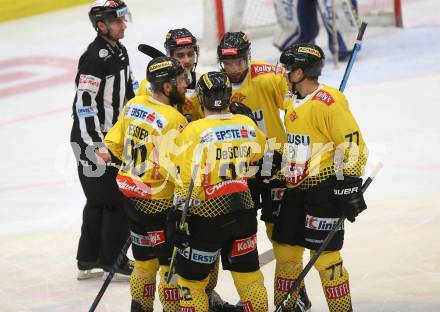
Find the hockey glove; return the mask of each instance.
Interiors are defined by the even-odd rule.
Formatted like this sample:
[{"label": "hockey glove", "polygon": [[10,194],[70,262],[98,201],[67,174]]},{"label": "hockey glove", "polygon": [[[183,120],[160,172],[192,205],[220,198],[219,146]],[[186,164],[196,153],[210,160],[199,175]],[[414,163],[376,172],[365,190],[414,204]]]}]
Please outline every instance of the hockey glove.
[{"label": "hockey glove", "polygon": [[275,150],[273,153],[272,159],[269,158],[271,157],[265,157],[269,155],[270,154],[266,154],[266,156],[262,158],[258,164],[259,168],[256,178],[260,181],[264,182],[265,183],[269,183],[269,181],[273,179],[277,179],[278,174],[281,169],[282,161],[282,156],[279,152]]},{"label": "hockey glove", "polygon": [[253,120],[256,125],[257,125],[257,122],[254,115],[253,114],[251,109],[244,104],[239,102],[233,102],[229,104],[229,109],[232,114],[239,114],[244,115],[248,117]]},{"label": "hockey glove", "polygon": [[190,238],[190,234],[188,225],[187,220],[188,222],[189,215],[187,215],[186,219],[183,225],[184,226],[180,226],[180,222],[182,214],[180,210],[173,208],[168,212],[167,219],[167,237],[169,241],[173,243],[176,247],[180,249],[184,249],[189,246]]},{"label": "hockey glove", "polygon": [[367,208],[366,204],[364,200],[362,190],[361,191],[362,183],[362,179],[357,177],[344,176],[344,180],[337,180],[334,189],[334,194],[336,198],[338,206],[343,214],[350,222],[354,222],[356,217],[364,210]]}]

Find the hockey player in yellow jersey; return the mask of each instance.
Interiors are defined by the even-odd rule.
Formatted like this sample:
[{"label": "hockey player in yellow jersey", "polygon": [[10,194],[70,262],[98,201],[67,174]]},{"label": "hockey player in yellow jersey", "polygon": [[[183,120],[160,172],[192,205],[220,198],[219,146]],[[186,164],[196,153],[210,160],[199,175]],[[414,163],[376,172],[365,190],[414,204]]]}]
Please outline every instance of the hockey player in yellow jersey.
[{"label": "hockey player in yellow jersey", "polygon": [[159,57],[150,61],[147,68],[147,78],[153,91],[151,95],[138,96],[129,101],[118,120],[105,137],[105,143],[111,152],[123,161],[117,177],[117,183],[121,192],[126,196],[125,208],[130,222],[133,255],[135,259],[135,266],[130,279],[130,287],[132,299],[132,306],[131,311],[153,311],[153,304],[156,287],[156,275],[159,270],[160,277],[159,288],[159,297],[165,312],[178,312],[179,304],[179,293],[176,278],[169,283],[165,283],[165,275],[169,270],[169,260],[172,250],[172,245],[166,238],[165,232],[167,211],[172,207],[172,201],[174,186],[169,180],[174,171],[172,166],[168,160],[174,148],[174,140],[187,123],[186,118],[173,107],[177,104],[183,103],[187,84],[187,79],[183,68],[177,59],[167,57]]},{"label": "hockey player in yellow jersey", "polygon": [[[283,76],[276,73],[276,66],[265,62],[257,61],[251,61],[250,42],[244,32],[226,32],[217,49],[218,60],[221,68],[228,76],[232,83],[232,102],[236,101],[245,104],[253,113],[258,126],[267,136],[272,150],[280,150],[286,141],[286,135],[280,115],[280,110],[284,110],[291,100],[286,96],[288,92],[288,86]],[[262,183],[261,179],[250,179],[249,184],[254,202],[257,208],[261,208],[261,218],[266,224],[267,236],[271,238],[274,219],[281,203],[281,199],[285,186],[284,181],[274,179],[270,184]],[[300,297],[306,310],[310,309],[311,303],[303,286]],[[275,165],[277,153],[273,157],[269,153],[264,158],[263,167]],[[275,254],[277,253],[278,243],[272,242]],[[274,285],[276,290],[278,281],[274,279]]]},{"label": "hockey player in yellow jersey", "polygon": [[[267,295],[263,280],[263,276],[259,269],[258,253],[256,241],[257,221],[256,214],[246,178],[258,169],[251,167],[251,163],[261,159],[265,148],[266,137],[249,117],[241,115],[233,115],[227,111],[231,94],[230,82],[226,74],[219,72],[210,72],[201,76],[197,86],[197,91],[204,109],[205,118],[190,123],[177,138],[177,146],[184,148],[184,152],[176,157],[174,161],[178,169],[175,191],[175,208],[169,218],[169,227],[175,243],[178,248],[176,270],[181,291],[180,311],[208,311],[208,298],[205,292],[205,288],[208,282],[208,274],[220,256],[223,268],[231,271],[241,302],[240,311],[268,311]],[[186,196],[191,196],[188,212],[186,232],[177,225]],[[191,180],[195,187],[190,191]]]},{"label": "hockey player in yellow jersey", "polygon": [[[199,54],[199,47],[197,43],[197,39],[193,36],[191,32],[185,28],[180,28],[178,29],[172,29],[166,34],[164,46],[168,56],[178,59],[184,68],[188,76],[189,80],[187,88],[185,102],[177,107],[179,111],[186,117],[189,122],[203,117],[203,113],[199,103],[196,98],[194,91],[197,80],[199,76],[195,70],[197,65]],[[148,80],[142,80],[139,88],[136,93],[136,96],[141,95],[145,95],[150,94]]]},{"label": "hockey player in yellow jersey", "polygon": [[[284,50],[279,61],[285,66],[287,79],[293,93],[297,96],[297,100],[286,110],[285,120],[287,139],[283,155],[286,165],[282,171],[287,182],[287,186],[279,216],[275,222],[272,239],[282,246],[276,256],[277,263],[282,269],[277,272],[277,277],[285,293],[302,271],[304,248],[310,249],[312,256],[320,246],[338,219],[343,215],[353,223],[357,215],[366,208],[361,189],[363,173],[367,158],[367,150],[359,127],[350,111],[346,98],[340,91],[318,81],[324,62],[324,54],[321,48],[312,44],[298,44]],[[339,251],[343,247],[344,229],[343,226],[317,260],[315,266],[319,273],[324,292],[330,312],[341,312],[352,311],[352,307],[348,271],[343,265],[343,261]],[[293,297],[286,307],[292,307],[297,296]],[[280,296],[277,303],[282,302]]]}]

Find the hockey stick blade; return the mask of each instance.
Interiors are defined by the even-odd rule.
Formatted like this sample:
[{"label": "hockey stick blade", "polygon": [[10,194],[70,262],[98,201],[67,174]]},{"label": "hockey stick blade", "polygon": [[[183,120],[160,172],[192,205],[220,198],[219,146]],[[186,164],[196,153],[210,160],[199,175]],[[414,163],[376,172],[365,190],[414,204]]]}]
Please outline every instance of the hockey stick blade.
[{"label": "hockey stick blade", "polygon": [[[311,258],[298,277],[294,282],[286,294],[281,302],[276,307],[275,312],[282,312],[285,306],[302,282],[306,276],[321,254],[325,249],[331,241],[345,220],[345,216],[339,218],[337,222],[332,229],[316,252],[314,256]],[[378,172],[382,169],[383,165],[382,163],[378,163],[373,170],[370,176],[366,180],[362,186],[362,192],[364,193],[374,179]]]},{"label": "hockey stick blade", "polygon": [[164,53],[157,49],[149,45],[145,44],[139,44],[138,46],[138,50],[148,56],[152,58],[160,57],[162,56],[166,56]]}]

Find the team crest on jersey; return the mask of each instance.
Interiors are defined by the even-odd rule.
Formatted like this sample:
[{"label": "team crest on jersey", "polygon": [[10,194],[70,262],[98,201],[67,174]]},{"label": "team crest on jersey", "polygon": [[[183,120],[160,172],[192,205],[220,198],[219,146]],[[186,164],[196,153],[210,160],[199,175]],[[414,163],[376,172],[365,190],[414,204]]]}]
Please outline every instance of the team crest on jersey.
[{"label": "team crest on jersey", "polygon": [[246,95],[242,94],[244,93],[239,92],[235,92],[232,96],[230,101],[231,103],[234,102],[244,103],[245,98],[246,100]]},{"label": "team crest on jersey", "polygon": [[328,106],[329,106],[335,102],[335,101],[331,94],[323,90],[319,90],[312,99],[313,100],[317,100],[322,102]]},{"label": "team crest on jersey", "polygon": [[161,131],[165,127],[168,122],[162,115],[150,108],[142,105],[135,104],[129,106],[126,114],[126,118],[133,118],[141,121],[149,125],[158,131]]},{"label": "team crest on jersey", "polygon": [[292,111],[292,112],[289,116],[289,118],[292,122],[298,118],[296,111]]},{"label": "team crest on jersey", "polygon": [[250,140],[255,141],[256,137],[255,129],[251,126],[247,125],[229,125],[227,126],[223,126],[211,128],[203,132],[200,136],[203,143],[212,142],[221,142],[237,140]]},{"label": "team crest on jersey", "polygon": [[276,72],[276,68],[274,65],[266,64],[260,64],[256,63],[258,64],[252,64],[251,67],[251,78],[254,78],[258,76],[263,74],[274,73]]}]

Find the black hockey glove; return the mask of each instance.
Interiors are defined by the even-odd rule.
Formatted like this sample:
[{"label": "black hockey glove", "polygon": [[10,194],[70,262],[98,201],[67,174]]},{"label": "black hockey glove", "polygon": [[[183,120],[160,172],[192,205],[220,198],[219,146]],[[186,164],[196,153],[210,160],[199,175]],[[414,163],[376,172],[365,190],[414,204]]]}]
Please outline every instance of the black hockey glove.
[{"label": "black hockey glove", "polygon": [[239,114],[244,115],[248,117],[253,120],[256,125],[257,125],[257,122],[254,115],[253,114],[251,109],[244,104],[239,102],[231,102],[229,106],[229,111],[233,114]]},{"label": "black hockey glove", "polygon": [[167,237],[170,242],[180,249],[184,249],[189,246],[190,238],[190,234],[188,224],[189,215],[186,216],[185,223],[180,227],[180,223],[182,212],[174,207],[168,212],[167,219]]},{"label": "black hockey glove", "polygon": [[258,164],[259,168],[257,175],[256,173],[256,178],[260,181],[265,183],[269,183],[269,181],[277,177],[279,171],[281,170],[282,160],[282,155],[277,151],[273,151],[273,155],[271,160],[270,157],[265,157],[269,155],[267,154],[260,160]]},{"label": "black hockey glove", "polygon": [[337,180],[334,189],[334,194],[336,198],[338,206],[343,214],[350,222],[354,222],[356,217],[364,210],[367,208],[366,204],[364,200],[362,190],[361,191],[362,183],[362,179],[357,177],[344,176],[344,180]]}]

